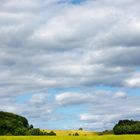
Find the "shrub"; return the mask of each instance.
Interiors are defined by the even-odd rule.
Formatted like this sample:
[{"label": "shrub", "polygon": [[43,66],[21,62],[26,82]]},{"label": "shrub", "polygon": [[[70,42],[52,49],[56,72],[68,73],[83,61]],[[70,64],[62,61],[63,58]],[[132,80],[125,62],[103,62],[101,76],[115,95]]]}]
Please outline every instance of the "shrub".
[{"label": "shrub", "polygon": [[52,136],[56,136],[56,133],[53,131],[49,131],[51,132],[47,133],[47,135]]},{"label": "shrub", "polygon": [[76,131],[75,136],[79,136],[79,135]]}]

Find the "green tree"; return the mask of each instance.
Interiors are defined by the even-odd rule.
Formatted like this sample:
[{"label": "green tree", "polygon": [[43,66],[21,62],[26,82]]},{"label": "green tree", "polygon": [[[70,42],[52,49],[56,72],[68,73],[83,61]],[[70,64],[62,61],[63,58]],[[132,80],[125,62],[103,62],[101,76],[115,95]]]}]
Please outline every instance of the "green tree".
[{"label": "green tree", "polygon": [[52,136],[56,136],[56,133],[53,131],[49,131],[51,132],[47,133],[47,135]]},{"label": "green tree", "polygon": [[119,123],[115,125],[113,129],[113,132],[116,134],[140,134],[140,121],[126,120],[121,120],[118,122]]},{"label": "green tree", "polygon": [[82,131],[83,129],[84,128],[80,128],[78,129]]},{"label": "green tree", "polygon": [[33,126],[34,125],[29,125],[28,120],[24,117],[11,113],[7,112],[4,112],[0,111],[0,135],[42,135],[46,134],[44,133],[38,128],[34,129]]},{"label": "green tree", "polygon": [[76,131],[75,136],[79,136],[79,135]]}]

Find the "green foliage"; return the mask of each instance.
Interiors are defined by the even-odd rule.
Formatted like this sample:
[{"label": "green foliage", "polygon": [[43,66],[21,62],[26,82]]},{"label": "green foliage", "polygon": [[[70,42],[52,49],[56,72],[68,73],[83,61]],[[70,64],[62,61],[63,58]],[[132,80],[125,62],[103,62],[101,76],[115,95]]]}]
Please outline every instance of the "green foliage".
[{"label": "green foliage", "polygon": [[106,135],[113,134],[113,130],[104,130],[106,131],[99,132],[96,134],[101,135]]},{"label": "green foliage", "polygon": [[41,135],[42,133],[39,128],[33,128],[29,130],[28,134],[31,135]]},{"label": "green foliage", "polygon": [[82,131],[83,129],[84,128],[80,128],[78,129]]},{"label": "green foliage", "polygon": [[28,129],[26,128],[17,128],[17,130],[16,128],[13,134],[14,135],[18,135],[16,136],[21,135],[26,135],[28,133]]},{"label": "green foliage", "polygon": [[121,120],[118,122],[119,123],[115,125],[113,129],[113,131],[116,135],[121,134],[140,134],[140,121],[126,120]]},{"label": "green foliage", "polygon": [[76,131],[75,136],[79,136],[79,135]]},{"label": "green foliage", "polygon": [[31,130],[33,127],[32,123],[29,127]]},{"label": "green foliage", "polygon": [[49,131],[51,132],[47,133],[47,135],[52,136],[56,136],[56,133],[53,131]]},{"label": "green foliage", "polygon": [[0,111],[0,135],[8,135],[6,134],[11,135],[17,135],[17,133],[21,134],[19,133],[23,134],[23,128],[25,132],[25,128],[27,130],[29,126],[27,119],[23,117],[12,113],[4,112]]},{"label": "green foliage", "polygon": [[40,129],[36,128],[37,129],[33,128],[33,125],[30,125],[29,127],[28,120],[26,118],[12,113],[6,112],[4,112],[0,111],[0,135],[44,135],[47,133],[43,133]]}]

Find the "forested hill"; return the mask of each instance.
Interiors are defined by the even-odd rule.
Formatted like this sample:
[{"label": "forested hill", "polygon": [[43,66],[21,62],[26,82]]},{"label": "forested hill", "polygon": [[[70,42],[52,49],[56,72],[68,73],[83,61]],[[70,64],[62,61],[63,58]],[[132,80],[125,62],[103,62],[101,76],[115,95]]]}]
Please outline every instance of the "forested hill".
[{"label": "forested hill", "polygon": [[27,129],[29,128],[29,124],[27,119],[26,118],[12,113],[0,111],[0,135],[8,135],[8,134],[10,135],[15,134],[15,135],[19,133],[19,131],[22,131],[23,129]]},{"label": "forested hill", "polygon": [[0,111],[0,124],[6,123],[8,125],[9,124],[13,125],[12,124],[16,126],[14,127],[24,127],[28,128],[29,126],[28,120],[26,118],[12,113]]},{"label": "forested hill", "polygon": [[43,133],[42,130],[41,132],[39,128],[33,128],[33,125],[29,125],[28,120],[24,117],[22,117],[22,116],[7,112],[0,111],[0,135],[45,135],[49,133]]}]

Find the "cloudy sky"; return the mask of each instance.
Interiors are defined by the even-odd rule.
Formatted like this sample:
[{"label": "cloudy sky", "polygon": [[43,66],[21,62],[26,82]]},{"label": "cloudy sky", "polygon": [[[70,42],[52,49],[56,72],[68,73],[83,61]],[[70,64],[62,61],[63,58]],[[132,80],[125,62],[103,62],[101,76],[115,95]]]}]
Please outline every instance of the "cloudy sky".
[{"label": "cloudy sky", "polygon": [[34,126],[46,129],[77,129],[80,127],[90,130],[98,130],[111,129],[118,120],[123,119],[131,119],[140,120],[140,114],[140,39],[140,0],[76,0],[0,0],[0,110],[13,112],[27,117]]}]

